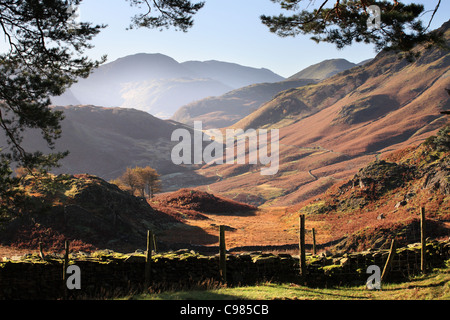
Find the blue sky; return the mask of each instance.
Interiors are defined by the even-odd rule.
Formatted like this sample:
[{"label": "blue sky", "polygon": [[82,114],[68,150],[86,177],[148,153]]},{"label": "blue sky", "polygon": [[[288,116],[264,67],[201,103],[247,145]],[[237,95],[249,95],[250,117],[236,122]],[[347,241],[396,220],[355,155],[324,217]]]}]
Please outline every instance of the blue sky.
[{"label": "blue sky", "polygon": [[[258,68],[265,67],[285,77],[289,77],[307,66],[327,59],[344,58],[355,63],[376,56],[372,45],[355,45],[342,50],[337,50],[334,45],[323,43],[317,44],[306,36],[282,38],[270,32],[260,21],[259,17],[263,14],[269,15],[281,13],[281,8],[269,0],[206,0],[205,6],[195,17],[195,24],[187,33],[168,30],[160,31],[152,29],[124,30],[129,26],[130,18],[136,11],[124,0],[85,0],[80,10],[81,20],[108,24],[108,28],[94,39],[95,48],[88,53],[95,58],[107,53],[109,62],[126,55],[143,52],[148,53],[160,53],[170,56],[179,62],[191,60],[221,60]],[[438,27],[449,18],[450,1],[443,0],[439,11],[434,19],[433,28]],[[433,10],[438,0],[423,1],[426,10]],[[431,13],[426,13],[424,19],[431,17]]]},{"label": "blue sky", "polygon": [[[263,14],[269,15],[281,13],[281,8],[269,0],[206,0],[205,6],[195,17],[195,25],[186,33],[169,30],[161,31],[149,29],[126,30],[130,23],[130,19],[137,11],[124,0],[84,0],[80,9],[80,17],[82,21],[107,24],[107,28],[94,38],[92,43],[96,46],[86,53],[95,59],[107,53],[109,62],[124,56],[137,53],[161,53],[169,56],[180,62],[191,60],[218,60],[237,63],[248,66],[260,68],[267,68],[282,76],[287,77],[314,63],[333,58],[344,58],[355,63],[376,56],[372,45],[355,45],[342,50],[337,50],[334,45],[323,43],[317,44],[306,36],[281,38],[269,32],[268,28],[261,23],[259,17]],[[450,0],[443,0],[440,9],[433,22],[432,28],[438,27],[449,18]],[[438,0],[416,1],[425,4],[425,10],[433,10]],[[431,16],[431,12],[424,15],[424,19],[428,20]]]}]

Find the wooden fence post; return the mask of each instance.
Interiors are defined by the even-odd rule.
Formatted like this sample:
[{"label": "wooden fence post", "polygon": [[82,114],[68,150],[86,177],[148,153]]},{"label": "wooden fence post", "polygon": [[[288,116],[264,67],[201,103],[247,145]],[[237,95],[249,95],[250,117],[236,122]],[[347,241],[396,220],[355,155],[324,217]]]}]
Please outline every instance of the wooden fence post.
[{"label": "wooden fence post", "polygon": [[305,245],[305,215],[300,215],[299,223],[300,225],[299,243],[300,267],[300,273],[303,277],[306,273],[306,261],[305,252],[306,254]]},{"label": "wooden fence post", "polygon": [[426,222],[425,217],[425,208],[422,207],[421,210],[420,226],[421,230],[421,272],[424,273],[426,272],[426,265],[425,267],[426,260],[426,256],[425,258],[426,252],[426,246],[425,235],[426,237],[425,230],[425,226]]},{"label": "wooden fence post", "polygon": [[66,240],[65,243],[65,251],[63,265],[63,290],[64,298],[66,299],[68,294],[68,290],[66,280],[67,282],[67,270],[69,263],[69,247],[70,245],[68,240]]},{"label": "wooden fence post", "polygon": [[66,271],[67,271],[69,260],[69,242],[67,239],[65,242],[65,252],[64,256],[63,271],[63,280],[65,281],[67,277]]},{"label": "wooden fence post", "polygon": [[220,244],[219,248],[220,248],[219,256],[219,260],[220,274],[222,279],[226,284],[227,279],[226,278],[226,251],[225,232],[225,226],[221,225],[219,228],[220,232],[220,239],[219,237]]},{"label": "wooden fence post", "polygon": [[313,255],[316,255],[317,254],[316,247],[316,237],[315,230],[313,227],[312,231],[313,243]]},{"label": "wooden fence post", "polygon": [[152,231],[148,230],[147,233],[147,248],[146,255],[145,274],[145,288],[148,289],[151,279],[151,270],[152,250],[152,245],[151,247],[152,239]]},{"label": "wooden fence post", "polygon": [[43,249],[42,242],[39,242],[39,255],[42,260],[45,260],[45,254],[43,253]]},{"label": "wooden fence post", "polygon": [[386,262],[382,273],[381,279],[382,283],[385,279],[391,268],[391,264],[396,252],[396,241],[394,238],[391,243],[390,251]]}]

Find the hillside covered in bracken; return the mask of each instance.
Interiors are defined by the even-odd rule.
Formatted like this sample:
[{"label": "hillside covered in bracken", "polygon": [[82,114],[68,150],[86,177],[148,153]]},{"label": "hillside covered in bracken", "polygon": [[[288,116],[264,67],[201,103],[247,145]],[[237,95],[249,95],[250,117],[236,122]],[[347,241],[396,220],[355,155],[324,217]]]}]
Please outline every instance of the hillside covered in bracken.
[{"label": "hillside covered in bracken", "polygon": [[[389,152],[418,144],[437,132],[448,121],[441,111],[450,109],[450,101],[446,89],[450,87],[450,53],[446,47],[418,45],[412,51],[417,56],[412,59],[391,50],[381,51],[375,58],[366,64],[349,69],[317,83],[282,91],[255,111],[228,128],[244,130],[262,128],[279,130],[279,170],[275,176],[261,176],[259,165],[243,164],[229,164],[204,166],[195,172],[199,175],[212,179],[218,177],[214,183],[199,187],[199,189],[265,207],[291,206],[323,193],[331,186],[354,175],[360,168]],[[450,45],[450,22],[446,22],[434,32],[444,35],[446,46]]]},{"label": "hillside covered in bracken", "polygon": [[229,214],[234,214],[238,212],[242,212],[245,213],[257,210],[257,207],[232,200],[197,190],[184,188],[177,191],[165,194],[161,194],[150,200],[151,205],[159,210],[166,212],[167,209],[170,212],[175,211],[182,216],[188,216],[189,218],[202,219],[205,217],[200,213],[220,214],[224,215]]},{"label": "hillside covered in bracken", "polygon": [[436,136],[431,136],[426,142],[390,153],[360,169],[351,179],[336,184],[323,194],[305,202],[289,208],[285,217],[289,222],[295,220],[299,214],[305,214],[311,224],[334,240],[342,240],[333,249],[348,252],[365,250],[371,248],[389,248],[391,240],[395,238],[402,246],[420,241],[420,211],[424,207],[426,218],[426,235],[431,238],[448,238],[450,234],[450,140],[448,133],[450,128],[447,124]]}]

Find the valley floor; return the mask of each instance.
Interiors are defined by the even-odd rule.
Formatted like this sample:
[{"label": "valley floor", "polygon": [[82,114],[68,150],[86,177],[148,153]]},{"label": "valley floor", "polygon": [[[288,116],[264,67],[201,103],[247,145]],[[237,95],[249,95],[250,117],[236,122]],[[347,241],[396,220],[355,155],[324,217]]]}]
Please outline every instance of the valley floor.
[{"label": "valley floor", "polygon": [[[282,220],[285,213],[285,208],[281,207],[280,208],[262,209],[250,213],[227,215],[203,214],[209,218],[206,220],[187,220],[185,225],[180,226],[177,230],[172,229],[161,237],[161,241],[189,243],[200,245],[218,245],[219,240],[218,236],[219,226],[223,225],[227,226],[226,239],[227,248],[243,246],[272,246],[298,243],[298,227],[291,226]],[[199,228],[203,231],[198,233]]]}]

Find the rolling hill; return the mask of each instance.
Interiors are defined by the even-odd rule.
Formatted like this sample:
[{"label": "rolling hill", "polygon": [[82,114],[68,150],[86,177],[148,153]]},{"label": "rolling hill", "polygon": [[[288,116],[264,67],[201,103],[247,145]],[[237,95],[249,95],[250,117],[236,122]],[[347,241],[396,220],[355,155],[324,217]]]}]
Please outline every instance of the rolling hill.
[{"label": "rolling hill", "polygon": [[[448,49],[436,47],[428,49],[422,46],[415,49],[422,54],[412,62],[394,52],[384,51],[366,64],[349,69],[317,83],[292,88],[278,93],[269,101],[231,127],[243,129],[260,128],[275,128],[280,130],[280,164],[278,173],[273,176],[261,176],[259,165],[240,164],[206,165],[202,167],[188,168],[173,165],[169,157],[174,143],[170,141],[171,131],[184,125],[173,121],[163,121],[139,110],[91,107],[65,107],[66,119],[63,125],[63,136],[57,146],[71,151],[60,172],[94,174],[106,179],[116,178],[127,166],[142,165],[151,165],[164,175],[166,190],[176,190],[186,187],[198,186],[200,190],[256,205],[275,206],[293,205],[323,192],[336,183],[356,173],[358,169],[386,152],[419,143],[438,130],[447,119],[439,111],[449,109],[449,97],[445,89],[450,87],[450,55]],[[445,32],[448,41],[450,34],[448,28],[450,23],[446,23],[437,32]],[[260,86],[252,86],[235,91],[237,96]],[[40,146],[35,141],[28,146]],[[172,62],[177,69],[180,64]]]},{"label": "rolling hill", "polygon": [[[299,215],[304,214],[306,218],[307,246],[312,246],[311,229],[315,228],[318,253],[336,252],[341,254],[368,250],[389,249],[392,239],[396,239],[398,246],[409,246],[420,241],[420,221],[418,213],[424,207],[426,216],[426,238],[446,240],[450,235],[450,184],[449,180],[450,122],[435,136],[431,136],[423,143],[389,152],[362,166],[321,193],[297,204],[277,207],[260,207],[248,214],[244,210],[227,210],[227,205],[221,205],[224,209],[222,213],[217,213],[220,209],[213,206],[219,203],[210,199],[211,195],[191,190],[184,190],[159,196],[151,204],[160,210],[174,211],[185,217],[187,224],[200,229],[212,236],[217,234],[217,225],[226,225],[228,231],[226,237],[232,251],[277,251],[298,253],[298,231]],[[197,244],[217,244],[217,240],[200,233],[196,234],[195,229],[187,230],[180,228],[175,232],[170,232],[165,235],[168,239],[185,239]],[[270,192],[270,185],[265,185],[266,192]],[[262,191],[259,185],[255,187],[256,191]],[[201,207],[200,212],[193,210]]]},{"label": "rolling hill", "polygon": [[[79,106],[53,107],[54,109],[64,111],[65,118],[62,122],[62,137],[56,141],[56,151],[70,150],[70,154],[60,162],[61,168],[55,168],[52,172],[56,174],[91,174],[107,180],[114,179],[121,175],[127,167],[144,166],[152,166],[162,175],[185,172],[191,170],[186,166],[182,167],[173,164],[171,160],[171,153],[173,146],[178,142],[171,142],[171,136],[173,131],[179,128],[188,128],[184,125],[171,121],[162,120],[140,110],[121,108],[109,108],[85,105]],[[50,151],[41,137],[41,134],[34,131],[26,131],[24,138],[23,145],[28,152],[39,150],[46,153]]]},{"label": "rolling hill", "polygon": [[[204,128],[208,129],[228,127],[242,119],[258,109],[266,102],[269,101],[276,95],[283,91],[316,83],[339,73],[370,61],[369,59],[358,64],[354,64],[344,59],[329,59],[306,68],[285,80],[277,82],[264,83],[260,83],[247,86],[228,92],[223,95],[214,97],[208,97],[183,106],[173,115],[172,119],[184,123],[192,125],[193,121],[202,121]],[[201,69],[199,65],[196,70]]]},{"label": "rolling hill", "polygon": [[255,111],[264,103],[272,99],[272,97],[282,91],[313,83],[316,81],[305,78],[300,80],[288,80],[271,83],[261,83],[243,87],[226,93],[220,96],[209,97],[193,102],[178,109],[171,119],[186,124],[193,125],[194,121],[202,121],[204,129],[210,129],[221,128],[229,126]]},{"label": "rolling hill", "polygon": [[133,252],[137,249],[146,249],[147,230],[151,230],[158,238],[158,249],[166,249],[172,246],[171,241],[166,241],[165,233],[172,234],[174,230],[179,229],[216,241],[217,236],[207,234],[200,229],[186,224],[187,213],[190,213],[190,218],[201,217],[203,212],[227,210],[227,213],[256,210],[251,206],[197,191],[184,190],[167,196],[158,198],[159,204],[135,197],[98,177],[84,174],[78,175],[61,174],[57,176],[53,175],[37,177],[29,175],[23,176],[19,186],[23,193],[23,198],[10,208],[7,215],[3,215],[1,223],[0,245],[5,245],[17,249],[37,250],[41,241],[45,253],[63,252],[65,240],[71,241],[71,250],[87,252],[103,249],[110,249],[121,252]]}]

